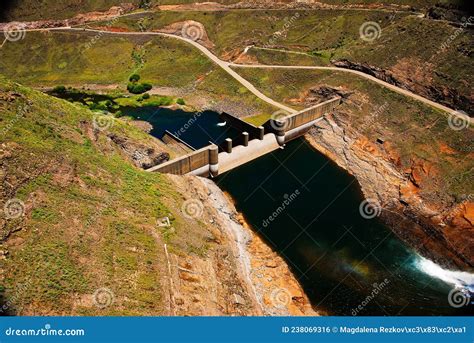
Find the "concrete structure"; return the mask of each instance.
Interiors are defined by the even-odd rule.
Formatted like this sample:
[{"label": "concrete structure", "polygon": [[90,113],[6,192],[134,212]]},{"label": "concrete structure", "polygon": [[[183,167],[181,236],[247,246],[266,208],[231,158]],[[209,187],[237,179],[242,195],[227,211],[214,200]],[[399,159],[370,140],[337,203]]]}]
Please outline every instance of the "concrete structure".
[{"label": "concrete structure", "polygon": [[239,145],[233,148],[231,153],[223,152],[219,153],[219,174],[221,174],[271,152],[281,147],[280,146],[274,134],[270,133],[265,135],[263,140],[256,140],[249,141],[248,146]]},{"label": "concrete structure", "polygon": [[226,172],[284,146],[287,142],[303,135],[318,121],[322,119],[325,114],[332,112],[339,103],[341,99],[337,97],[294,114],[281,118],[271,118],[261,127],[254,126],[226,113],[221,114],[222,119],[229,125],[242,132],[241,136],[234,139],[228,138],[219,146],[212,144],[201,149],[194,151],[175,159],[148,169],[148,171],[181,175],[188,174],[213,177]]},{"label": "concrete structure", "polygon": [[264,133],[264,127],[262,126],[257,127],[227,113],[224,112],[220,114],[220,119],[224,121],[229,125],[238,130],[242,132],[247,132],[250,140],[255,139],[263,139]]},{"label": "concrete structure", "polygon": [[166,130],[161,140],[168,145],[176,148],[176,151],[180,152],[179,155],[186,154],[188,154],[196,150],[191,146],[184,141],[167,130]]}]

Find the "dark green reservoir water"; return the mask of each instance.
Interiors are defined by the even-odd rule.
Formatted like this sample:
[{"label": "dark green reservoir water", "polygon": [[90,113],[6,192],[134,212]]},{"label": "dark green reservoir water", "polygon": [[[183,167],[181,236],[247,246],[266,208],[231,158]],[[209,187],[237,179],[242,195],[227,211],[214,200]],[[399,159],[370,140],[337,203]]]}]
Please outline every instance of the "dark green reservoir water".
[{"label": "dark green reservoir water", "polygon": [[191,113],[180,110],[173,110],[165,108],[148,107],[134,108],[129,107],[121,109],[123,114],[137,119],[147,121],[153,125],[152,135],[159,138],[163,137],[166,129],[185,141],[194,148],[198,149],[207,145],[211,141],[216,144],[223,142],[227,138],[232,138],[237,136],[238,132],[228,126],[220,126],[218,113],[211,111],[207,111],[195,113]]},{"label": "dark green reservoir water", "polygon": [[[313,305],[335,315],[433,315],[468,314],[472,307],[453,308],[448,302],[448,294],[455,284],[472,286],[473,278],[470,274],[445,270],[415,253],[401,241],[377,219],[365,219],[360,215],[359,206],[364,199],[355,179],[310,146],[301,138],[288,144],[284,149],[265,156],[219,177],[217,181],[220,188],[230,193],[235,201],[237,207],[256,231],[278,252],[283,256],[303,286]],[[289,198],[293,199],[272,222],[267,219]],[[358,306],[365,303],[361,310],[357,310]],[[372,299],[367,302],[367,297],[373,295]]]},{"label": "dark green reservoir water", "polygon": [[[472,313],[472,304],[455,308],[448,303],[448,294],[456,285],[474,291],[474,275],[464,272],[447,270],[420,256],[398,239],[390,230],[377,219],[365,219],[360,215],[359,206],[364,199],[355,179],[310,146],[301,138],[278,150],[220,176],[215,180],[221,189],[228,192],[233,198],[237,207],[258,234],[262,236],[269,245],[282,255],[304,288],[315,308],[322,309],[333,315],[466,315]],[[195,147],[206,145],[209,140],[220,141],[233,134],[225,127],[218,126],[217,113],[205,112],[180,136]],[[175,132],[185,125],[193,115],[185,112],[146,109],[132,110],[127,114],[154,124],[153,135],[160,137],[165,129]],[[272,215],[286,202],[284,210]]]}]

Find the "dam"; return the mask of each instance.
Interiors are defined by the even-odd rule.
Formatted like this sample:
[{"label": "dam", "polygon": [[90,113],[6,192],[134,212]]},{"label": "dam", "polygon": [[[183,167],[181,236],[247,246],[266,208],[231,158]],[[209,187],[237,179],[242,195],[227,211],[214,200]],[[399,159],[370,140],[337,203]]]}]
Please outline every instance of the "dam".
[{"label": "dam", "polygon": [[[464,273],[444,267],[422,257],[395,234],[388,225],[378,218],[368,219],[361,216],[359,207],[364,198],[356,179],[315,149],[302,137],[292,139],[290,127],[288,123],[283,147],[251,160],[224,173],[223,165],[225,161],[228,138],[232,139],[232,153],[239,153],[239,144],[245,143],[242,131],[249,130],[253,140],[259,141],[256,130],[250,131],[251,126],[237,127],[248,123],[237,121],[231,127],[230,122],[234,117],[210,111],[199,114],[169,109],[168,108],[129,108],[125,114],[137,119],[149,121],[153,126],[152,135],[168,142],[167,132],[188,144],[179,149],[185,154],[207,149],[211,140],[217,148],[219,163],[219,175],[212,180],[232,198],[237,210],[256,233],[284,259],[309,298],[313,306],[331,315],[467,315],[472,312],[473,305],[455,308],[449,304],[449,294],[455,287],[473,289],[472,274]],[[277,212],[282,203],[289,202],[282,213]],[[371,301],[366,300],[375,292],[379,293]],[[181,134],[181,127],[189,127]],[[203,162],[209,161],[204,154]],[[258,269],[251,272],[259,275]],[[297,189],[298,196],[292,196]],[[192,126],[186,126],[192,121]]]},{"label": "dam", "polygon": [[341,97],[336,97],[293,114],[277,113],[261,126],[255,126],[225,112],[220,114],[221,119],[232,128],[233,135],[220,142],[209,142],[210,144],[202,148],[195,150],[186,142],[170,132],[166,132],[163,141],[179,146],[188,153],[174,159],[151,168],[146,171],[182,175],[189,174],[207,177],[215,177],[283,147],[289,142],[305,134],[310,128],[327,114],[332,112],[341,102]]}]

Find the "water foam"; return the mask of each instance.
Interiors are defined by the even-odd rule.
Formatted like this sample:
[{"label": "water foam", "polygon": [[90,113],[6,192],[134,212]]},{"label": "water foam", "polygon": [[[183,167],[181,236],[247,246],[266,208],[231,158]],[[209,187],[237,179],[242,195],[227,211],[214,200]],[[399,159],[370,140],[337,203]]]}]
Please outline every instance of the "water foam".
[{"label": "water foam", "polygon": [[415,262],[415,266],[420,270],[425,273],[433,277],[440,279],[446,283],[454,285],[456,287],[464,287],[468,288],[472,292],[474,292],[474,274],[468,272],[445,269],[440,266],[432,261],[425,258],[421,256],[418,256]]}]

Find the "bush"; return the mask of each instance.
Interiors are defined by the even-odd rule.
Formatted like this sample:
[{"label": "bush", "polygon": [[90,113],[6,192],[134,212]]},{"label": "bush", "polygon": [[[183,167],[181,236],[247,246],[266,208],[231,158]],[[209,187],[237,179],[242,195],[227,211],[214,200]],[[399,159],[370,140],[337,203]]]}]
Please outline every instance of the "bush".
[{"label": "bush", "polygon": [[127,90],[131,93],[136,94],[140,94],[145,92],[145,90],[142,84],[134,83],[129,83],[127,86]]},{"label": "bush", "polygon": [[142,99],[149,99],[150,98],[150,94],[146,93],[144,95],[143,93]]},{"label": "bush", "polygon": [[57,86],[53,88],[53,92],[59,94],[64,94],[66,91],[66,87],[61,85],[59,86]]},{"label": "bush", "polygon": [[141,94],[147,91],[152,89],[152,85],[148,83],[141,83],[129,82],[127,86],[127,90],[131,93],[136,94]]},{"label": "bush", "polygon": [[180,98],[178,98],[176,102],[177,104],[181,105],[185,105],[185,103],[184,99]]},{"label": "bush", "polygon": [[138,82],[140,80],[140,76],[137,74],[133,74],[129,77],[129,81],[132,82]]},{"label": "bush", "polygon": [[151,0],[140,0],[139,4],[139,8],[148,9],[150,8],[151,4]]},{"label": "bush", "polygon": [[92,103],[88,104],[89,109],[94,110],[92,111],[96,110],[103,111],[107,111],[108,109],[107,105],[103,102],[99,102],[101,103]]}]

